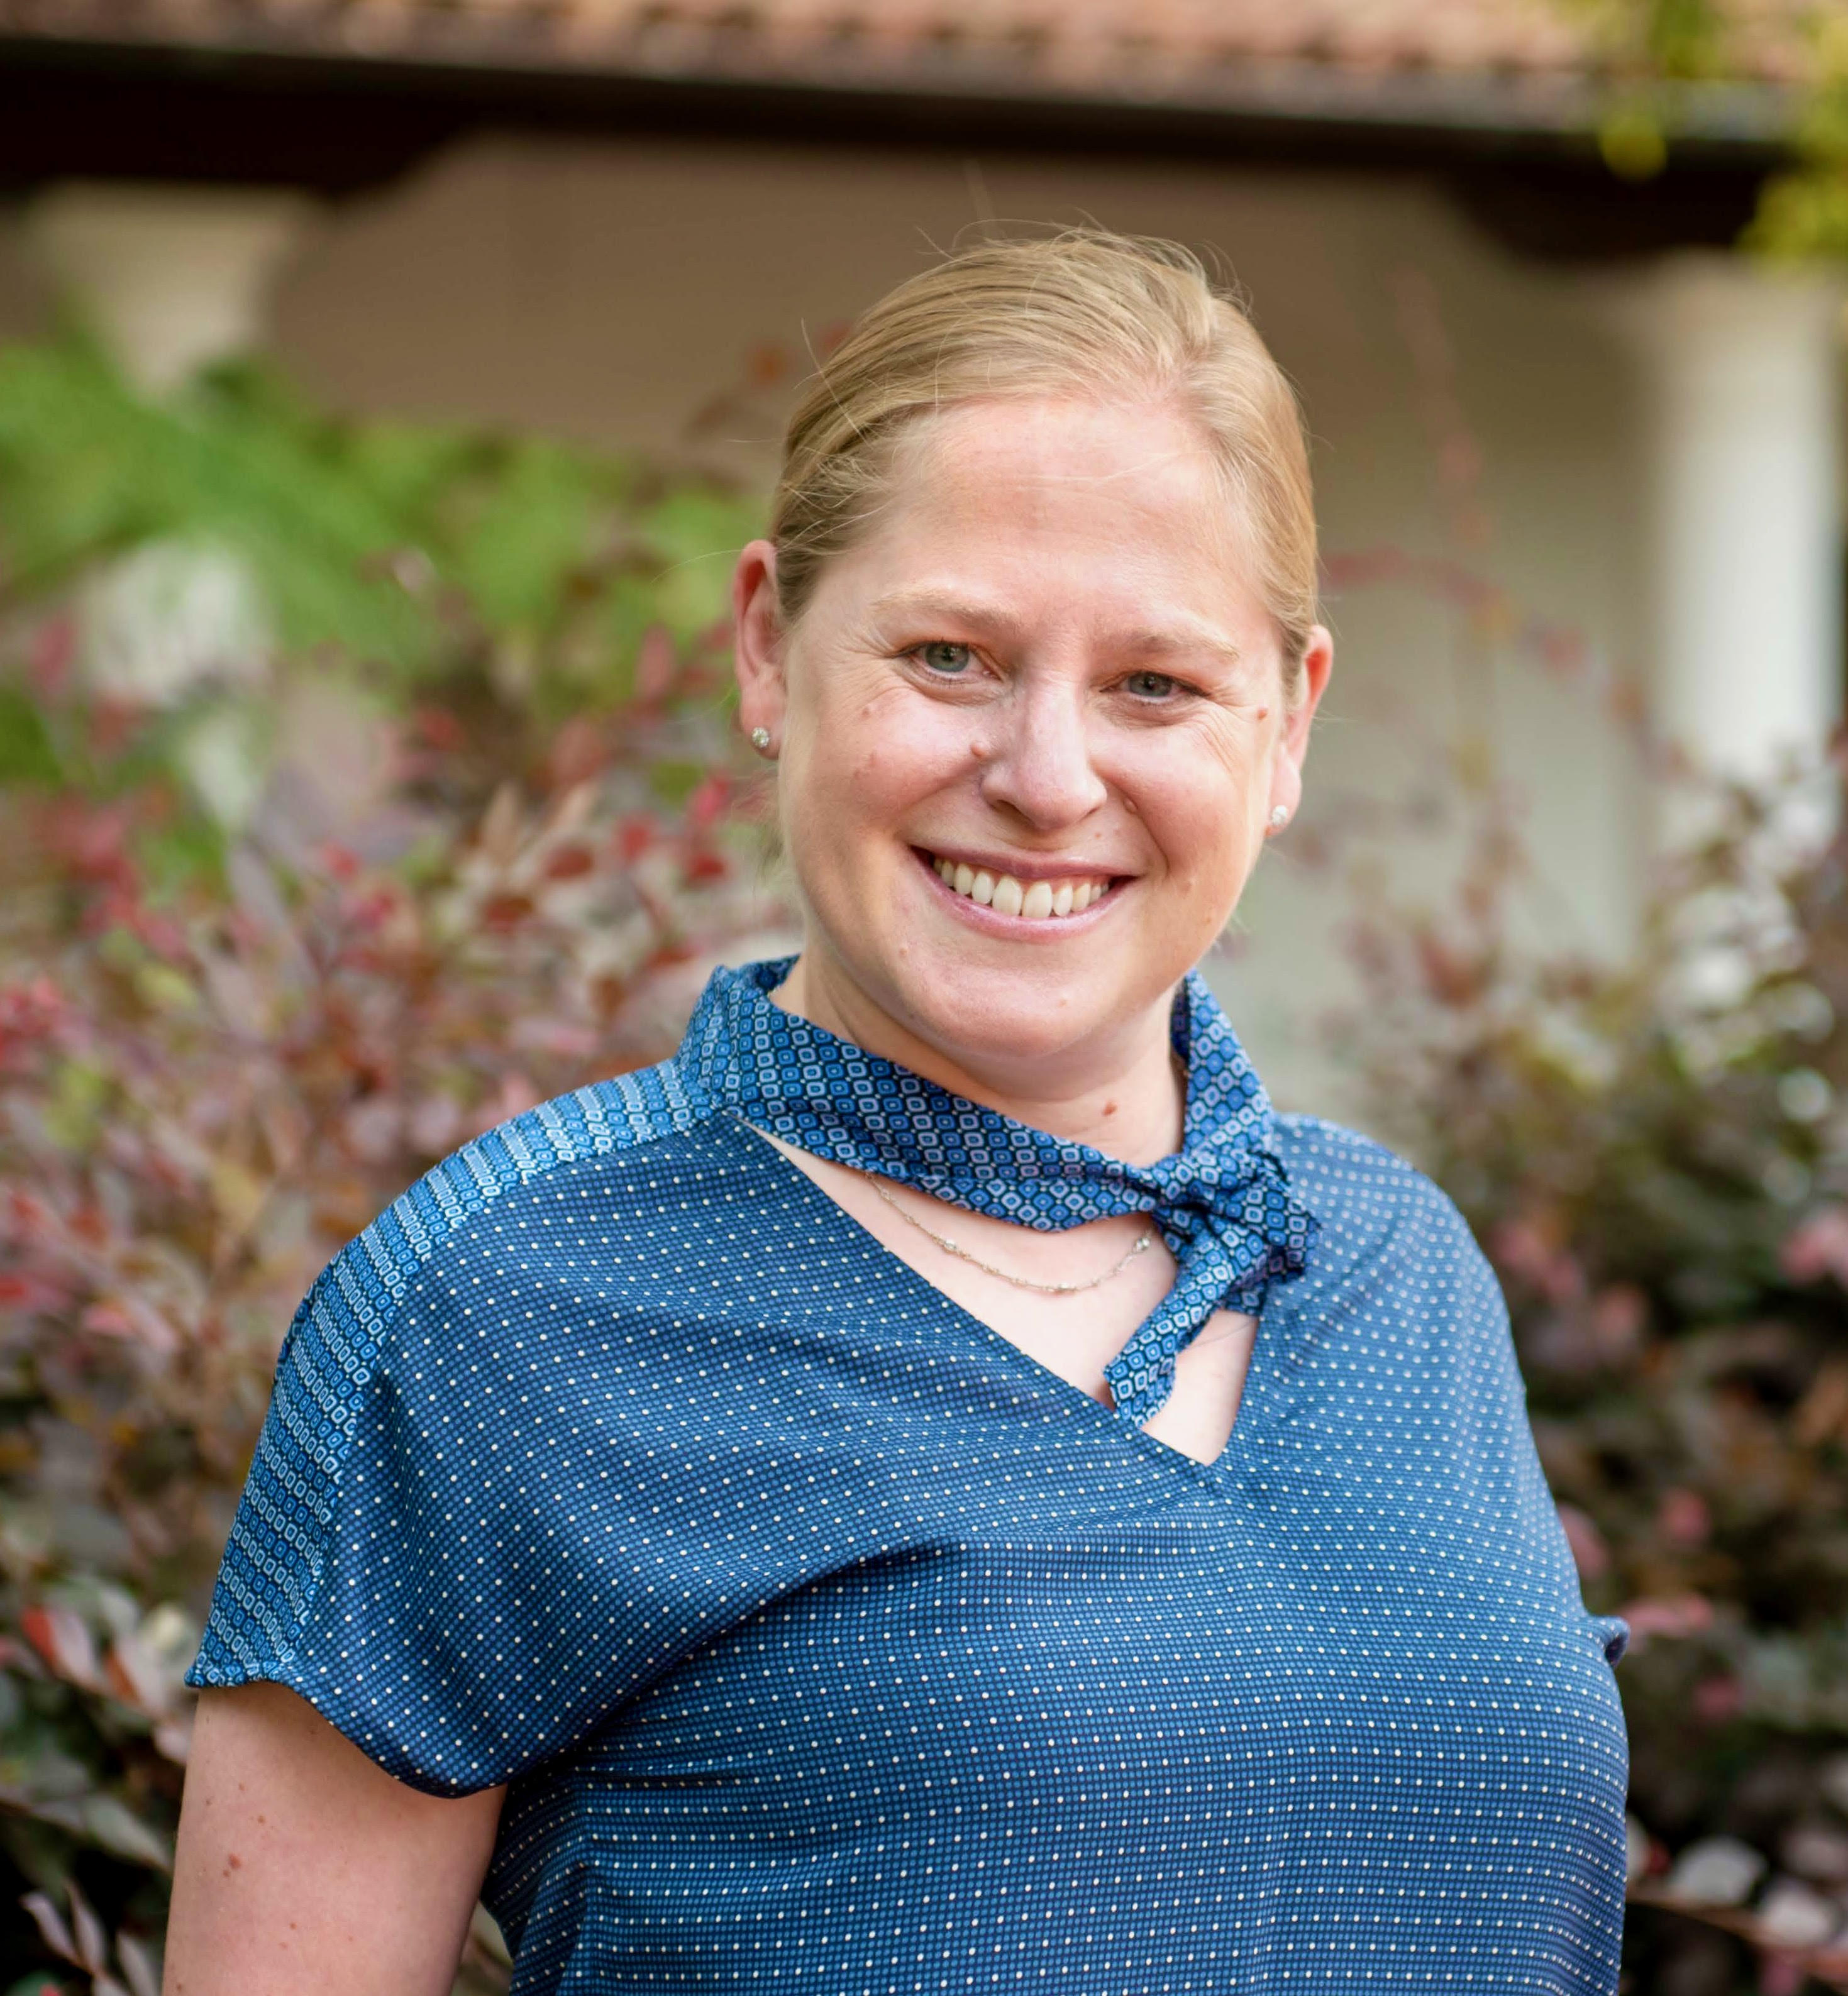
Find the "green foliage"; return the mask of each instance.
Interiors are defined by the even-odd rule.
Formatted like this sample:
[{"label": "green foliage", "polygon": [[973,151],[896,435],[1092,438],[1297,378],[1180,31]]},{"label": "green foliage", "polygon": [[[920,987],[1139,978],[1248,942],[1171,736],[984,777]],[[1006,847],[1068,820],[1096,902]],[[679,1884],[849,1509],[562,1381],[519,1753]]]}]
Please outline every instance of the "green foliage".
[{"label": "green foliage", "polygon": [[[551,1094],[665,1051],[704,958],[777,914],[759,883],[759,838],[725,702],[724,557],[753,525],[738,496],[556,446],[406,425],[330,422],[256,374],[222,377],[170,408],[139,404],[81,346],[0,353],[0,1956],[33,1987],[152,1992],[191,1699],[181,1686],[290,1313],[320,1265],[422,1170],[472,1134]],[[488,1927],[471,1942],[463,1987],[504,1987],[504,1960]]]},{"label": "green foliage", "polygon": [[1596,133],[1604,161],[1620,178],[1650,179],[1665,167],[1676,120],[1676,96],[1678,88],[1722,79],[1728,73],[1733,54],[1729,12],[1713,0],[1556,0],[1562,12],[1583,24],[1605,81]]},{"label": "green foliage", "polygon": [[1777,258],[1794,261],[1825,258],[1848,258],[1848,18],[1822,16],[1815,29],[1815,72],[1794,136],[1795,166],[1767,181],[1747,240],[1751,246]]},{"label": "green foliage", "polygon": [[16,688],[0,687],[0,785],[19,783],[47,786],[57,783],[61,774],[58,759],[43,717],[38,707]]},{"label": "green foliage", "polygon": [[403,521],[344,458],[336,431],[323,435],[263,394],[258,384],[229,377],[172,408],[140,400],[94,352],[76,342],[46,347],[16,346],[0,353],[0,547],[8,597],[29,597],[76,577],[102,553],[179,536],[223,544],[249,563],[276,613],[284,642],[299,645],[330,638],[363,656],[409,664],[418,657],[418,619],[384,577],[367,577],[365,564],[403,541]]},{"label": "green foliage", "polygon": [[[1505,927],[1514,869],[1504,844],[1486,840],[1458,914],[1447,919],[1379,917],[1361,937],[1371,996],[1351,1048],[1372,1086],[1376,1120],[1431,1169],[1457,1199],[1495,1263],[1509,1299],[1541,1455],[1573,1542],[1589,1604],[1630,1619],[1635,1634],[1619,1673],[1633,1744],[1632,1806],[1654,1852],[1637,1894],[1685,1908],[1755,1943],[1792,1996],[1805,1974],[1848,1987],[1848,1953],[1788,1945],[1799,1915],[1826,1932],[1848,1919],[1848,835],[1817,852],[1795,845],[1764,807],[1737,794],[1712,838],[1664,883],[1639,957],[1620,969],[1530,963],[1509,946]],[[1638,1989],[1736,1988],[1722,1943],[1681,1916],[1633,1922],[1629,1967]],[[1720,1836],[1758,1853],[1757,1897],[1716,1900],[1692,1860]],[[1711,1983],[1692,1956],[1719,1945]]]},{"label": "green foliage", "polygon": [[1605,163],[1620,177],[1645,181],[1664,170],[1681,125],[1686,92],[1762,72],[1767,53],[1774,50],[1776,67],[1791,73],[1788,165],[1766,178],[1743,245],[1777,260],[1796,262],[1848,258],[1848,15],[1829,5],[1771,10],[1733,0],[1554,0],[1564,12],[1586,25],[1605,79],[1596,136]]},{"label": "green foliage", "polygon": [[752,504],[717,487],[680,484],[636,465],[547,442],[399,424],[339,422],[315,411],[260,369],[223,370],[170,404],[144,401],[91,348],[74,340],[0,350],[0,609],[94,578],[98,562],[115,552],[168,545],[222,550],[248,576],[275,646],[294,656],[325,645],[401,690],[447,676],[484,642],[559,711],[626,699],[636,642],[652,620],[686,642],[723,614],[726,550],[739,545],[755,524]]}]

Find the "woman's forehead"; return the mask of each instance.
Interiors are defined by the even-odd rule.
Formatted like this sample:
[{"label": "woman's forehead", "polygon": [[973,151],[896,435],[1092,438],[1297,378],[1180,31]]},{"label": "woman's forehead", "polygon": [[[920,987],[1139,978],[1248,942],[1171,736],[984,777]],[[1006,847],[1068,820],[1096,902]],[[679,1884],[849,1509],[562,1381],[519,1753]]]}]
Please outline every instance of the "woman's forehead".
[{"label": "woman's forehead", "polygon": [[1227,629],[1264,619],[1263,605],[1247,579],[1244,534],[1216,463],[1195,430],[1162,407],[997,402],[960,406],[918,423],[919,435],[895,452],[886,491],[865,534],[827,566],[841,570],[832,592],[824,570],[820,590],[858,614],[887,618],[967,611],[999,627],[1034,604],[1085,603],[1115,622],[1138,628],[1151,652],[1240,641]]},{"label": "woman's forehead", "polygon": [[1217,463],[1205,434],[1169,401],[1038,397],[998,397],[953,405],[908,423],[894,442],[893,471],[900,480],[924,478],[931,490],[962,485],[1068,496],[1076,504],[1090,498],[1140,504],[1185,504],[1209,497],[1220,489]]}]

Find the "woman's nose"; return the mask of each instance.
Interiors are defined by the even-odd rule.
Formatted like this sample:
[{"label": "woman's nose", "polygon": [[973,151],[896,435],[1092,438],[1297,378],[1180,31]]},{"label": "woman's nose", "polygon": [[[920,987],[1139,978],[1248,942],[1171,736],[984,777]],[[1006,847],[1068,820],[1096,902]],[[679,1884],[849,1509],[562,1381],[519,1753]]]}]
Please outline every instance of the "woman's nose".
[{"label": "woman's nose", "polygon": [[1009,702],[1005,715],[988,730],[989,754],[980,787],[986,802],[1010,808],[1037,829],[1054,830],[1079,822],[1106,800],[1107,787],[1094,766],[1082,700],[1071,693],[1050,692]]}]

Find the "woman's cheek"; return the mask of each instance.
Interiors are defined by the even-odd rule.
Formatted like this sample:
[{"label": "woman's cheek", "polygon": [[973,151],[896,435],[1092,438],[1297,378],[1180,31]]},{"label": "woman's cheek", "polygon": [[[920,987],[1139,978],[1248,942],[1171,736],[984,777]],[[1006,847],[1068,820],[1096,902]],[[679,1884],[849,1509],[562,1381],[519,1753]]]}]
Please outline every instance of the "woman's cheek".
[{"label": "woman's cheek", "polygon": [[1148,787],[1141,813],[1167,856],[1171,872],[1206,894],[1234,893],[1241,883],[1253,835],[1250,822],[1252,807],[1244,780],[1212,765],[1189,770],[1189,780]]},{"label": "woman's cheek", "polygon": [[896,810],[926,797],[972,766],[972,716],[921,701],[907,711],[887,711],[875,728],[858,745],[853,769],[854,785],[865,803],[888,802]]}]

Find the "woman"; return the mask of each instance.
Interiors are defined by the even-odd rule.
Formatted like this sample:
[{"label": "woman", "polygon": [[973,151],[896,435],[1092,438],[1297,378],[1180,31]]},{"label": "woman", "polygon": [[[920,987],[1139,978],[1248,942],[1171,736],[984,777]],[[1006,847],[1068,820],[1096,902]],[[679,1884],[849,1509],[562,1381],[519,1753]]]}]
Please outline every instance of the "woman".
[{"label": "woman", "polygon": [[173,1996],[446,1991],[478,1890],[514,1950],[516,1991],[930,1992],[1610,1991],[1621,1922],[1625,1743],[1611,1674],[1622,1626],[1588,1619],[1532,1447],[1498,1291],[1452,1206],[1418,1173],[1356,1134],[1272,1111],[1195,965],[1225,925],[1266,838],[1289,823],[1330,663],[1300,421],[1286,384],[1245,319],[1175,248],[1086,233],[974,248],[898,288],[848,338],[793,418],[770,538],[744,550],[735,581],[742,724],[777,769],[782,828],[807,924],[798,958],[714,976],[676,1059],[525,1114],[436,1168],[330,1264],[296,1316],[191,1682],[205,1688],[181,1836],[168,1968]]}]

